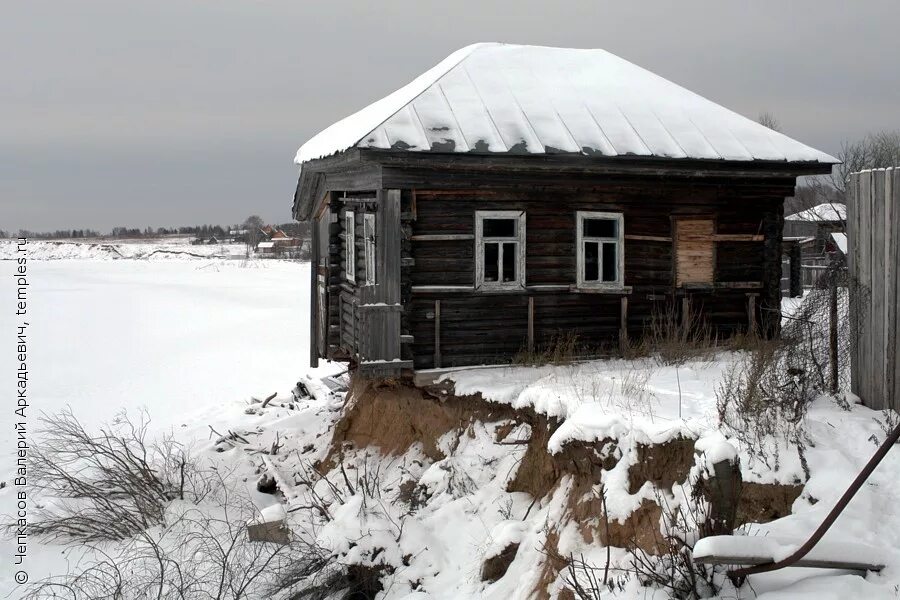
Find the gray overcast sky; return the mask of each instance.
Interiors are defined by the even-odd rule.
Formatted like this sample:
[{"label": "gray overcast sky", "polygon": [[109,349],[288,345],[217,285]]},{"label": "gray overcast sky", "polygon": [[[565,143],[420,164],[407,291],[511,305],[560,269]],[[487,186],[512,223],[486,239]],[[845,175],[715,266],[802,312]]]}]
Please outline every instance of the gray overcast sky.
[{"label": "gray overcast sky", "polygon": [[286,0],[0,0],[0,229],[110,228],[115,225],[144,226],[238,222],[254,212],[271,221],[288,221],[297,171],[291,161],[298,146],[317,131],[401,86],[461,46],[480,40],[606,49],[754,119],[762,111],[774,112],[788,136],[835,154],[843,141],[880,129],[900,129],[900,1],[849,2],[836,0],[731,2],[651,1],[636,2],[515,0],[357,2]]}]

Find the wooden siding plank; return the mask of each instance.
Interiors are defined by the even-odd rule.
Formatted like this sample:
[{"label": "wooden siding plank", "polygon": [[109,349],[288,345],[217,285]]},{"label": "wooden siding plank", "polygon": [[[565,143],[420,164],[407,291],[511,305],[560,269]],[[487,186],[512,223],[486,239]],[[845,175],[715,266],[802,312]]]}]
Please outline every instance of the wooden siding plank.
[{"label": "wooden siding plank", "polygon": [[894,329],[887,339],[894,341],[889,347],[892,353],[888,360],[888,369],[892,376],[891,394],[886,403],[895,410],[900,410],[900,352],[898,348],[900,337],[900,273],[897,269],[897,265],[900,265],[900,168],[896,167],[890,170],[891,186],[891,257],[892,273],[893,280],[891,288],[891,301],[892,313],[889,317]]}]

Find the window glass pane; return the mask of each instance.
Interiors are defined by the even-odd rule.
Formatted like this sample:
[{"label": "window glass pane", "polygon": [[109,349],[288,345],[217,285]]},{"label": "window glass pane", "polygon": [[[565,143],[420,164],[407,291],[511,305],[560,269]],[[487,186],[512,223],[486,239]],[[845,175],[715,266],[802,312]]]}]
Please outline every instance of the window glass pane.
[{"label": "window glass pane", "polygon": [[602,281],[607,282],[615,282],[617,278],[617,243],[606,242],[608,243],[603,243],[602,262],[602,270],[603,276]]},{"label": "window glass pane", "polygon": [[517,243],[503,243],[503,255],[502,266],[503,282],[512,282],[516,281],[516,263],[517,253],[516,251]]},{"label": "window glass pane", "polygon": [[516,237],[516,219],[483,219],[483,237]]},{"label": "window glass pane", "polygon": [[599,244],[595,242],[584,242],[584,281],[595,281],[599,280]]},{"label": "window glass pane", "polygon": [[617,221],[613,219],[586,218],[583,222],[583,235],[586,237],[602,237],[613,238],[617,237]]},{"label": "window glass pane", "polygon": [[489,282],[497,282],[499,279],[498,265],[499,259],[499,243],[484,243],[484,281]]}]

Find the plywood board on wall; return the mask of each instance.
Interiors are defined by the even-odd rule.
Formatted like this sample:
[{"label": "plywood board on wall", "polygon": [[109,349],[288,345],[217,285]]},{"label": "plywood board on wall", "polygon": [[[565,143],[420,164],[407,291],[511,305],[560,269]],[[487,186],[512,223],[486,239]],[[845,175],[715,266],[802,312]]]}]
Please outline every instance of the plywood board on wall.
[{"label": "plywood board on wall", "polygon": [[676,285],[681,286],[685,284],[713,283],[714,279],[715,259],[715,219],[705,217],[701,218],[677,218],[674,223],[675,230]]}]

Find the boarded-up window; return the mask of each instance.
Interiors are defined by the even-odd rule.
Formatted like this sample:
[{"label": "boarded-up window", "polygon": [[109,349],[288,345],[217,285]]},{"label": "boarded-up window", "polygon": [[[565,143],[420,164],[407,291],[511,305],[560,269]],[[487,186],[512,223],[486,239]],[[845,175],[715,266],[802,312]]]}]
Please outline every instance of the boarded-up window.
[{"label": "boarded-up window", "polygon": [[712,284],[714,280],[715,256],[715,223],[712,218],[678,218],[675,223],[676,286],[682,286],[688,284]]}]

